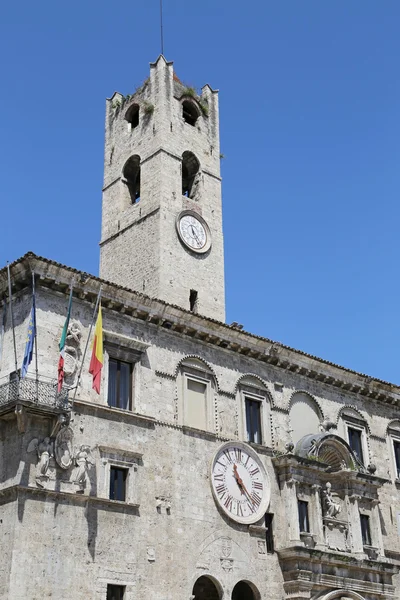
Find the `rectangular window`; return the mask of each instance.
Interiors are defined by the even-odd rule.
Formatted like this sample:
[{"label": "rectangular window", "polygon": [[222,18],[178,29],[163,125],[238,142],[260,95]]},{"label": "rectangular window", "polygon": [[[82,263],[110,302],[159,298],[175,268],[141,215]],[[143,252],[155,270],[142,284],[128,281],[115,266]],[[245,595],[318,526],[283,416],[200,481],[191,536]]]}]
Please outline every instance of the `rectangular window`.
[{"label": "rectangular window", "polygon": [[125,586],[114,585],[112,584],[108,584],[107,587],[107,600],[124,600],[125,596]]},{"label": "rectangular window", "polygon": [[111,466],[110,469],[110,485],[109,498],[113,500],[124,501],[126,500],[126,483],[127,479],[128,469]]},{"label": "rectangular window", "polygon": [[118,360],[110,358],[109,361],[108,386],[108,405],[112,407],[128,410],[131,408],[132,384],[132,364]]},{"label": "rectangular window", "polygon": [[205,430],[207,429],[206,408],[206,404],[207,384],[197,380],[186,377],[185,404],[185,424],[200,429]]},{"label": "rectangular window", "polygon": [[362,430],[353,428],[352,427],[348,427],[349,444],[354,453],[360,462],[364,463],[363,453],[362,448]]},{"label": "rectangular window", "polygon": [[261,428],[261,402],[256,400],[251,399],[247,397],[245,399],[246,423],[247,437],[247,441],[260,444],[262,443]]},{"label": "rectangular window", "polygon": [[270,513],[266,513],[265,516],[266,538],[266,545],[267,553],[274,553],[274,549],[273,528],[273,519],[274,515]]},{"label": "rectangular window", "polygon": [[360,514],[361,529],[362,535],[362,539],[363,545],[370,546],[372,545],[371,541],[370,526],[370,521],[369,516],[364,514]]},{"label": "rectangular window", "polygon": [[300,532],[305,532],[309,533],[310,531],[309,521],[308,508],[308,502],[300,500],[298,500],[298,506],[299,522]]},{"label": "rectangular window", "polygon": [[395,459],[396,475],[397,479],[400,479],[400,441],[394,440],[393,441],[393,446]]}]

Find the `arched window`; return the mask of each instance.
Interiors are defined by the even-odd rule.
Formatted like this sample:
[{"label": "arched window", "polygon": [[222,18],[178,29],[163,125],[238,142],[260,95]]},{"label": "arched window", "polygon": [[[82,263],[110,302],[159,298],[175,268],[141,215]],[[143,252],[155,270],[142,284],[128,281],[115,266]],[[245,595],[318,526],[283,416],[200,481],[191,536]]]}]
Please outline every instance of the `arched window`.
[{"label": "arched window", "polygon": [[126,121],[129,123],[130,127],[131,130],[137,127],[139,123],[139,105],[137,104],[132,104],[127,110],[125,116]]},{"label": "arched window", "polygon": [[194,198],[196,191],[196,187],[195,183],[196,175],[199,172],[200,164],[198,160],[194,154],[188,151],[185,151],[182,156],[182,194],[190,198]]},{"label": "arched window", "polygon": [[244,581],[239,581],[233,589],[232,594],[232,600],[258,600],[259,596],[260,595],[256,594],[250,584]]},{"label": "arched window", "polygon": [[292,441],[295,444],[307,434],[316,433],[320,432],[320,424],[322,420],[322,416],[314,399],[309,394],[302,392],[297,392],[292,395],[290,410],[290,425]]},{"label": "arched window", "polygon": [[182,102],[182,114],[184,121],[190,125],[194,126],[199,116],[199,112],[197,107],[193,101],[187,99]]},{"label": "arched window", "polygon": [[195,583],[193,588],[192,595],[193,600],[220,600],[220,594],[216,585],[212,580],[212,579],[206,576],[200,576]]},{"label": "arched window", "polygon": [[122,182],[126,185],[129,192],[130,198],[132,204],[137,204],[140,200],[140,158],[137,154],[128,159],[123,169],[123,177]]}]

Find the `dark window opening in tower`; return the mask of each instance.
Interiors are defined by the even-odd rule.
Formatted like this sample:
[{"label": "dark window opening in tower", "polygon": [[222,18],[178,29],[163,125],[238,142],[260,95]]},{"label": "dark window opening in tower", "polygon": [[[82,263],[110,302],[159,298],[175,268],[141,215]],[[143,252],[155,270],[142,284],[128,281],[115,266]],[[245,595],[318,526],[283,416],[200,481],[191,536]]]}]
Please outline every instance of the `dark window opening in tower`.
[{"label": "dark window opening in tower", "polygon": [[130,157],[126,163],[123,170],[123,181],[128,189],[132,205],[133,204],[137,204],[140,200],[140,157],[137,155],[133,155],[135,156]]},{"label": "dark window opening in tower", "polygon": [[194,103],[188,100],[184,100],[182,104],[182,114],[184,121],[190,125],[194,126],[199,116],[198,110]]},{"label": "dark window opening in tower", "polygon": [[139,123],[139,105],[135,104],[134,104],[129,107],[127,111],[126,110],[125,118],[131,126],[131,130],[137,127]]},{"label": "dark window opening in tower", "polygon": [[195,290],[190,290],[189,300],[190,306],[190,311],[196,313],[197,313],[198,305],[198,292]]},{"label": "dark window opening in tower", "polygon": [[185,151],[182,156],[182,195],[186,196],[190,198],[194,198],[196,194],[196,190],[197,186],[195,180],[196,180],[196,176],[199,171],[200,164],[195,155],[189,151]]}]

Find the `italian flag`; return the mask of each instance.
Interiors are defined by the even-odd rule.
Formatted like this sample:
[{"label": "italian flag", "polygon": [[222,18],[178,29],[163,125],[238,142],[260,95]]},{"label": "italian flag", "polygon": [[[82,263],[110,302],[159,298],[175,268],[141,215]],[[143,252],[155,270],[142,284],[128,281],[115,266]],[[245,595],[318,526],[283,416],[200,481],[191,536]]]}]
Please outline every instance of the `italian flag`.
[{"label": "italian flag", "polygon": [[95,332],[91,359],[89,368],[89,372],[93,377],[92,387],[99,395],[100,393],[101,374],[103,363],[103,338],[102,319],[101,302],[99,305],[99,309],[95,327]]},{"label": "italian flag", "polygon": [[71,314],[72,302],[72,285],[69,298],[68,310],[66,320],[63,329],[61,338],[59,344],[60,355],[59,359],[58,368],[58,393],[60,393],[62,388],[64,377],[64,360],[66,340],[67,336],[69,323]]}]

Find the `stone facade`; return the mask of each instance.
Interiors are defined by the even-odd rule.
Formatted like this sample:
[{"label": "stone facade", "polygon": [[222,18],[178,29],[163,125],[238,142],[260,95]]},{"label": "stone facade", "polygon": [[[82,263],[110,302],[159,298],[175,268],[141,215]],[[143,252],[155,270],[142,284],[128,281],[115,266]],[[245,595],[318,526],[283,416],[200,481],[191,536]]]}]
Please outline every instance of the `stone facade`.
[{"label": "stone facade", "polygon": [[[5,599],[106,600],[134,600],[145,597],[157,600],[391,600],[399,599],[400,523],[399,469],[396,451],[400,438],[399,388],[224,324],[215,318],[223,315],[223,286],[208,306],[200,299],[215,290],[214,265],[219,278],[223,273],[219,182],[209,206],[204,199],[204,213],[214,239],[210,254],[200,260],[184,248],[175,232],[175,217],[188,201],[203,208],[203,201],[180,196],[175,205],[161,206],[157,190],[141,192],[140,201],[119,212],[120,196],[103,195],[102,273],[111,283],[29,253],[11,265],[16,358],[9,309],[7,270],[0,271],[0,458],[0,519],[1,535],[0,597]],[[226,512],[230,497],[213,493],[212,461],[222,444],[251,449],[265,474],[269,502],[265,514],[247,525]],[[141,182],[146,186],[144,156],[149,156],[157,186],[167,185],[166,204],[171,201],[168,177],[178,175],[164,150],[155,155],[160,124],[142,132],[135,143],[143,142]],[[105,355],[99,396],[94,390],[89,372],[90,350],[85,354],[96,299],[101,287]],[[30,312],[32,271],[36,284],[38,375],[33,360],[24,380],[14,370],[22,361]],[[58,345],[65,321],[70,284],[73,288],[72,318],[68,332],[65,358],[66,378],[60,395],[57,391]],[[152,67],[151,80],[158,107],[173,81],[172,65],[161,58]],[[117,408],[112,398],[113,367],[129,364],[129,406]],[[133,148],[114,148],[115,172],[110,167],[111,138],[106,136],[106,188],[120,173]],[[186,301],[194,283],[179,279],[178,271],[197,267],[201,278],[199,311],[189,310]],[[245,506],[248,481],[239,458],[231,454],[234,466],[243,470],[233,483]],[[141,243],[145,259],[138,276],[124,260]],[[154,201],[158,215],[136,220],[132,213]],[[174,284],[169,287],[160,241],[164,235]],[[113,496],[113,477],[123,476],[123,498]],[[180,134],[171,138],[173,162],[184,153],[178,143]],[[217,107],[213,127],[210,109],[208,134],[218,140]],[[144,278],[154,297],[120,285],[139,287]],[[158,267],[144,275],[150,256],[158,256]],[[200,144],[204,133],[185,123]],[[250,511],[257,511],[257,498],[251,488]],[[147,249],[144,241],[153,229],[155,242]],[[211,154],[207,168],[220,174]]]}]

